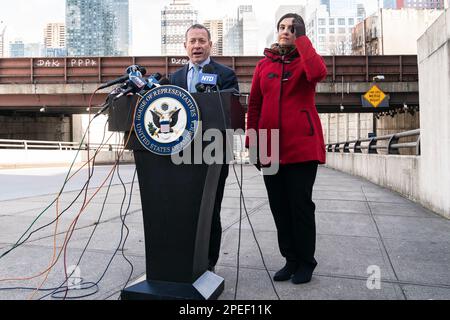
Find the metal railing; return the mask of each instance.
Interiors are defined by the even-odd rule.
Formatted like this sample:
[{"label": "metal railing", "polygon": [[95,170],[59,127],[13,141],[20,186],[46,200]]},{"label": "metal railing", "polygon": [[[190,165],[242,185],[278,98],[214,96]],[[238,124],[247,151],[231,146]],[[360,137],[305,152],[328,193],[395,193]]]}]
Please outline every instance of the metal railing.
[{"label": "metal railing", "polygon": [[[384,136],[349,141],[330,144],[325,145],[327,152],[331,152],[356,153],[363,153],[363,150],[367,150],[367,154],[378,154],[380,150],[384,150],[391,155],[400,155],[399,149],[413,148],[416,156],[420,156],[420,129],[413,130]],[[406,142],[400,143],[398,139],[407,137],[417,137],[416,141],[412,142]],[[378,145],[378,141],[387,141],[387,145]]]},{"label": "metal railing", "polygon": [[27,150],[49,150],[70,151],[74,151],[79,149],[84,150],[96,150],[101,147],[101,151],[114,151],[123,150],[123,145],[117,144],[99,144],[97,143],[83,144],[80,149],[80,143],[78,142],[45,141],[19,140],[0,139],[0,149]]}]

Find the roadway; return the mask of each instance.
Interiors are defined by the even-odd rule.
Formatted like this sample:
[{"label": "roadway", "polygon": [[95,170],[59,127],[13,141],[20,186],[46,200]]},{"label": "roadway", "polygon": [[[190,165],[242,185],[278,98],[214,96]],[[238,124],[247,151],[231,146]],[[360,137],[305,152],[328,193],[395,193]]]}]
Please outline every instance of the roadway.
[{"label": "roadway", "polygon": [[[408,299],[450,299],[450,222],[397,194],[362,179],[324,167],[320,167],[313,195],[316,204],[317,238],[316,258],[319,264],[310,283],[296,286],[288,282],[274,284],[279,298],[294,300],[329,299],[403,300]],[[83,299],[117,299],[131,272],[131,281],[138,278],[145,272],[144,241],[138,187],[135,183],[126,221],[130,234],[123,252],[133,265],[133,271],[120,250],[102,279],[102,274],[120,242],[121,228],[120,211],[125,189],[129,197],[134,166],[128,165],[120,168],[126,189],[118,180],[114,180],[104,210],[101,214],[106,192],[104,187],[81,215],[70,243],[67,258],[68,266],[76,263],[96,225],[97,229],[81,263],[81,276],[84,282],[95,282],[101,278],[97,292],[93,289],[70,291],[68,297],[93,294]],[[52,203],[65,178],[66,168],[0,170],[1,191],[0,206],[0,254],[12,246],[42,211]],[[1,281],[7,277],[23,277],[33,275],[46,269],[52,259],[54,226],[36,232],[28,242],[0,259],[0,294],[0,299],[26,299],[31,297],[32,290],[1,290],[8,287],[29,287],[39,285],[43,279],[23,281]],[[261,175],[252,167],[246,166],[244,172],[244,192],[248,212],[268,270],[271,275],[282,266],[283,262],[278,250],[274,225]],[[215,272],[225,278],[225,290],[220,299],[234,299],[237,268],[237,247],[239,232],[239,190],[232,170],[227,185],[222,210],[223,240],[220,259]],[[237,293],[237,300],[277,299],[262,261],[248,222],[243,220],[240,256],[240,272]],[[85,169],[64,191],[58,204],[60,212],[76,198],[88,173]],[[60,246],[70,223],[79,212],[83,202],[82,196],[60,219],[57,239]],[[61,258],[42,288],[57,287],[64,278]],[[33,229],[51,222],[57,213],[55,203],[38,221]],[[99,167],[91,182],[91,187],[99,186],[111,167]],[[380,270],[380,288],[368,286],[369,271]],[[43,297],[46,292],[39,292],[33,299]],[[89,189],[90,196],[96,189]]]}]

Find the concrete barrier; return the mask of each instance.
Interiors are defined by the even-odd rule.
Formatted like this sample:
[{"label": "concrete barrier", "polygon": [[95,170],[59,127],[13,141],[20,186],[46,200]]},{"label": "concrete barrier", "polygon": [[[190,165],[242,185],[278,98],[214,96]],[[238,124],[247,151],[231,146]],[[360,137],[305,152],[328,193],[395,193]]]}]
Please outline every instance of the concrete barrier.
[{"label": "concrete barrier", "polygon": [[419,168],[420,157],[414,156],[383,155],[343,153],[327,153],[327,166],[353,175],[363,177],[376,184],[393,190],[414,201],[419,201],[420,197]]},{"label": "concrete barrier", "polygon": [[[424,190],[427,186],[427,182],[428,178],[422,176],[422,156],[416,156],[383,155],[369,154],[340,153],[327,153],[327,162],[326,166],[340,171],[364,178],[376,184],[394,191],[411,200],[412,200],[450,220],[450,215],[449,208],[441,207],[435,198],[430,200]],[[440,197],[437,193],[436,197]]]},{"label": "concrete barrier", "polygon": [[[83,164],[88,159],[87,151],[82,151],[78,153],[74,151],[46,150],[15,150],[5,149],[0,151],[0,168],[15,168],[36,167],[47,166],[45,167],[70,165],[75,161],[75,165]],[[116,156],[116,152],[110,151],[102,151],[96,156],[96,164],[111,164],[115,162]],[[133,152],[125,151],[121,158],[121,162],[128,163],[134,163]],[[92,150],[89,155],[91,157],[95,154]]]},{"label": "concrete barrier", "polygon": [[450,217],[450,111],[450,10],[446,9],[429,29],[418,40],[419,87],[420,93],[420,111],[421,149],[422,153],[420,166],[421,186],[421,195],[422,203],[426,203],[434,211],[443,213],[446,217]]}]

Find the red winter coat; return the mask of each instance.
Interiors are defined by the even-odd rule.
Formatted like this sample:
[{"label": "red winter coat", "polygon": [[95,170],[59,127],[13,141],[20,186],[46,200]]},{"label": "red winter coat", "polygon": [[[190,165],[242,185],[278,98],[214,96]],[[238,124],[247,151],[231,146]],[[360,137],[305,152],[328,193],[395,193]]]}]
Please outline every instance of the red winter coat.
[{"label": "red winter coat", "polygon": [[[265,58],[258,62],[254,73],[249,102],[247,129],[268,129],[269,140],[271,129],[280,129],[280,164],[298,163],[317,160],[321,164],[325,163],[325,148],[321,123],[315,105],[315,94],[316,84],[327,76],[327,70],[323,60],[316,52],[307,36],[302,36],[296,39],[296,50],[284,56],[280,56],[277,52],[269,49],[265,50]],[[246,145],[249,148],[249,140],[247,136]],[[270,139],[268,144],[270,148]]]}]

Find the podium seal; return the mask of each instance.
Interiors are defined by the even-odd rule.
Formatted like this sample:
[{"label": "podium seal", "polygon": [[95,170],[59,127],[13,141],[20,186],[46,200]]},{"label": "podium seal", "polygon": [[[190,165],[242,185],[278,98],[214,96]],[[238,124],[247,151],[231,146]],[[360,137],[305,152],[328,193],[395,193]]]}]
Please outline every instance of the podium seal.
[{"label": "podium seal", "polygon": [[189,146],[196,136],[199,129],[200,113],[198,106],[196,102],[189,92],[179,87],[171,85],[165,85],[153,89],[147,92],[139,102],[134,115],[134,125],[136,136],[144,148],[153,153],[160,155],[169,156],[180,152]]}]

